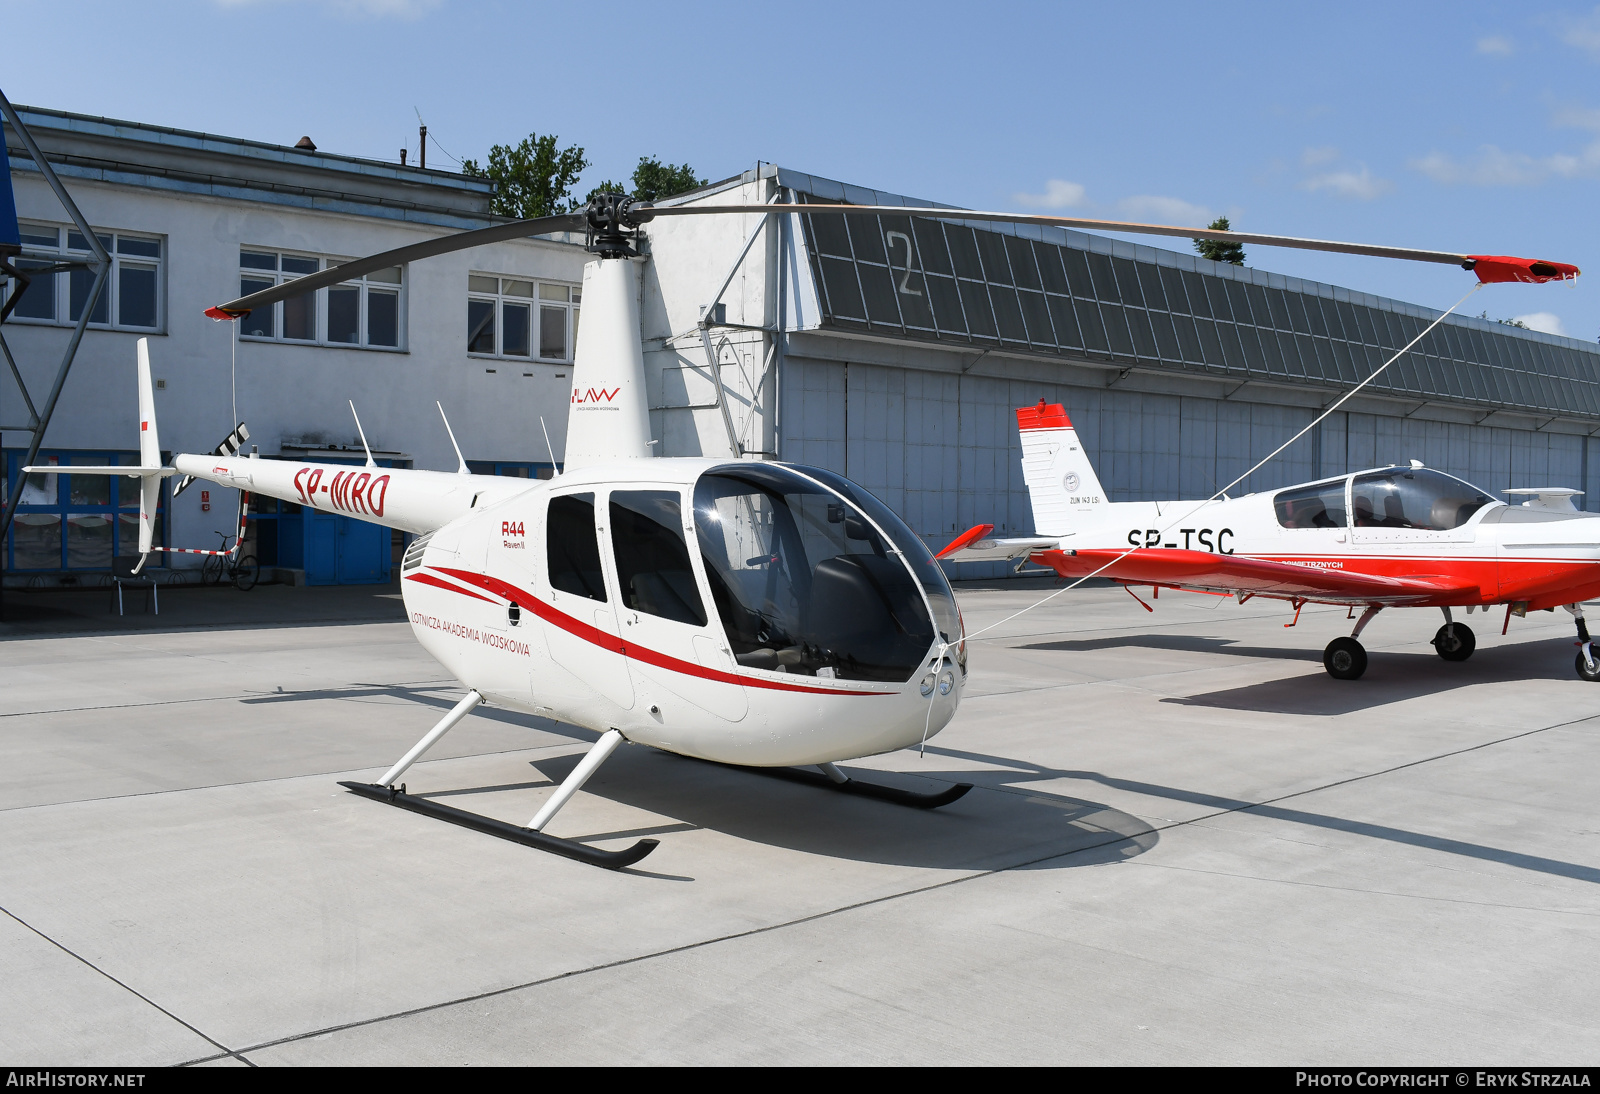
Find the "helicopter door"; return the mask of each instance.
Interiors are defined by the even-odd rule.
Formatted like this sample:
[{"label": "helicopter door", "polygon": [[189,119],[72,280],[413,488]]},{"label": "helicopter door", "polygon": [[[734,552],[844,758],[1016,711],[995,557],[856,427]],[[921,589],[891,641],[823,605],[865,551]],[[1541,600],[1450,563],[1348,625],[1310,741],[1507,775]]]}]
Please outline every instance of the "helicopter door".
[{"label": "helicopter door", "polygon": [[608,525],[619,596],[617,610],[638,706],[649,707],[669,731],[687,702],[726,720],[739,722],[749,709],[744,686],[712,679],[700,670],[732,672],[736,667],[721,638],[711,630],[701,582],[687,545],[693,527],[687,526],[681,490],[672,488],[614,490],[609,494]]},{"label": "helicopter door", "polygon": [[604,580],[595,507],[595,493],[585,492],[552,496],[547,507],[545,529],[546,563],[551,605],[559,615],[556,621],[544,620],[544,630],[551,658],[593,691],[625,710],[634,706],[634,691],[621,649],[615,611]]}]

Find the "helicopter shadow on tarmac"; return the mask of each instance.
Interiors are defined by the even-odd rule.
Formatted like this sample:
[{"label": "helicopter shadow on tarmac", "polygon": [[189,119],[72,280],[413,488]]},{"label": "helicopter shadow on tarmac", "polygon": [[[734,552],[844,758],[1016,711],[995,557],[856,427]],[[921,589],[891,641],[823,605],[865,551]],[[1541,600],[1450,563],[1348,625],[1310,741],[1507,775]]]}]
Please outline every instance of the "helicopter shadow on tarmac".
[{"label": "helicopter shadow on tarmac", "polygon": [[[560,833],[585,842],[704,828],[742,840],[832,858],[934,869],[977,870],[1009,868],[1032,863],[1061,867],[1122,861],[1155,847],[1159,837],[1146,821],[1102,804],[1049,793],[1015,793],[980,784],[960,801],[936,810],[923,810],[845,795],[827,789],[788,782],[750,771],[639,747],[621,749],[585,786],[583,792],[671,819],[668,824],[624,832]],[[922,792],[973,779],[974,772],[940,770],[933,778],[845,766],[849,775]],[[582,756],[578,753],[536,758],[529,763],[544,779],[520,785],[555,785],[564,779]],[[461,799],[478,792],[477,788],[426,792],[429,797],[450,797],[456,806],[478,808]],[[521,799],[519,813],[534,803]]]},{"label": "helicopter shadow on tarmac", "polygon": [[[977,771],[941,770],[927,777],[842,766],[852,776],[926,793],[963,781],[978,784],[965,798],[937,810],[924,810],[860,798],[640,746],[622,748],[592,777],[581,792],[655,814],[663,821],[619,831],[578,832],[557,824],[560,836],[592,843],[708,829],[740,839],[827,857],[937,869],[999,869],[1034,863],[1055,868],[1126,860],[1154,847],[1159,837],[1146,821],[1102,804],[1051,793],[1001,788]],[[541,799],[527,792],[552,788],[568,775],[584,753],[578,750],[526,760],[507,755],[503,776],[486,785],[439,786],[413,775],[415,795],[518,824],[526,823]],[[400,701],[443,711],[454,705],[457,686],[443,683],[418,685],[358,683],[335,688],[264,694],[241,700],[250,704],[327,700]],[[481,705],[452,737],[463,744],[473,720],[486,719],[536,732],[528,747],[549,747],[553,736],[588,747],[599,735],[589,729]]]},{"label": "helicopter shadow on tarmac", "polygon": [[1175,705],[1293,715],[1338,716],[1479,684],[1574,680],[1568,641],[1543,637],[1480,648],[1468,663],[1448,663],[1431,652],[1393,651],[1368,647],[1369,665],[1363,677],[1355,681],[1335,681],[1322,670],[1320,650],[1246,646],[1213,636],[1149,633],[1094,639],[1036,643],[1013,648],[1068,653],[1128,648],[1300,661],[1315,671],[1224,690],[1164,698],[1161,702]]}]

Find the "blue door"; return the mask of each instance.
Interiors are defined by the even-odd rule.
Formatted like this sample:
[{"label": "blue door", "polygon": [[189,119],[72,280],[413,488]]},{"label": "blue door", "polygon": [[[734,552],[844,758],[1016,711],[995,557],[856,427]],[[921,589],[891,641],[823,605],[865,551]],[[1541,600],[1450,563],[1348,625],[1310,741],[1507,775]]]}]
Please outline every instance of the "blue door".
[{"label": "blue door", "polygon": [[308,585],[327,585],[337,583],[339,570],[339,525],[346,522],[344,518],[307,509],[302,510],[306,521],[304,566]]},{"label": "blue door", "polygon": [[389,568],[386,564],[391,536],[390,529],[368,522],[342,517],[336,517],[340,526],[338,538],[338,584],[359,584],[387,582]]}]

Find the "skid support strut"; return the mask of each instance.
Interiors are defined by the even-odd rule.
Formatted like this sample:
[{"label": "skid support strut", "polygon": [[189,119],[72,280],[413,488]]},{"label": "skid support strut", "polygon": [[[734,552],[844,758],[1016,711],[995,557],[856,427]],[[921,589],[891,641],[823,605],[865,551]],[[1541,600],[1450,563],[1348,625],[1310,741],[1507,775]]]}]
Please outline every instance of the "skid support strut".
[{"label": "skid support strut", "polygon": [[469,690],[464,698],[421,739],[380,779],[377,785],[391,788],[397,779],[447,732],[482,702],[482,695],[475,690]]},{"label": "skid support strut", "polygon": [[964,783],[954,785],[939,793],[922,794],[890,786],[850,778],[831,763],[820,763],[818,772],[788,767],[740,767],[736,769],[839,791],[845,793],[923,809],[931,809],[950,804],[967,794],[972,788],[972,784]]},{"label": "skid support strut", "polygon": [[660,841],[644,838],[625,850],[609,851],[542,833],[543,827],[623,740],[615,729],[603,735],[527,828],[435,802],[428,798],[408,794],[403,784],[397,788],[392,784],[431,747],[482,701],[482,695],[473,689],[388,771],[380,782],[371,785],[342,780],[339,784],[353,793],[477,831],[593,865],[615,870],[634,864],[654,850]]}]

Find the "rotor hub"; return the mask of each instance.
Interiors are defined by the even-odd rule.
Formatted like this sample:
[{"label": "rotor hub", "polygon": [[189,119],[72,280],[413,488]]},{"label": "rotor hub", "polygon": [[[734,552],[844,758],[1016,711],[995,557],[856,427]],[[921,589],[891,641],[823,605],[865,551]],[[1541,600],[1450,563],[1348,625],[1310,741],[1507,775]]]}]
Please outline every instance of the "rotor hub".
[{"label": "rotor hub", "polygon": [[585,216],[588,227],[586,235],[586,248],[603,259],[635,256],[639,253],[633,245],[637,238],[637,228],[654,217],[653,207],[650,202],[616,192],[603,192],[591,199],[585,209]]}]

